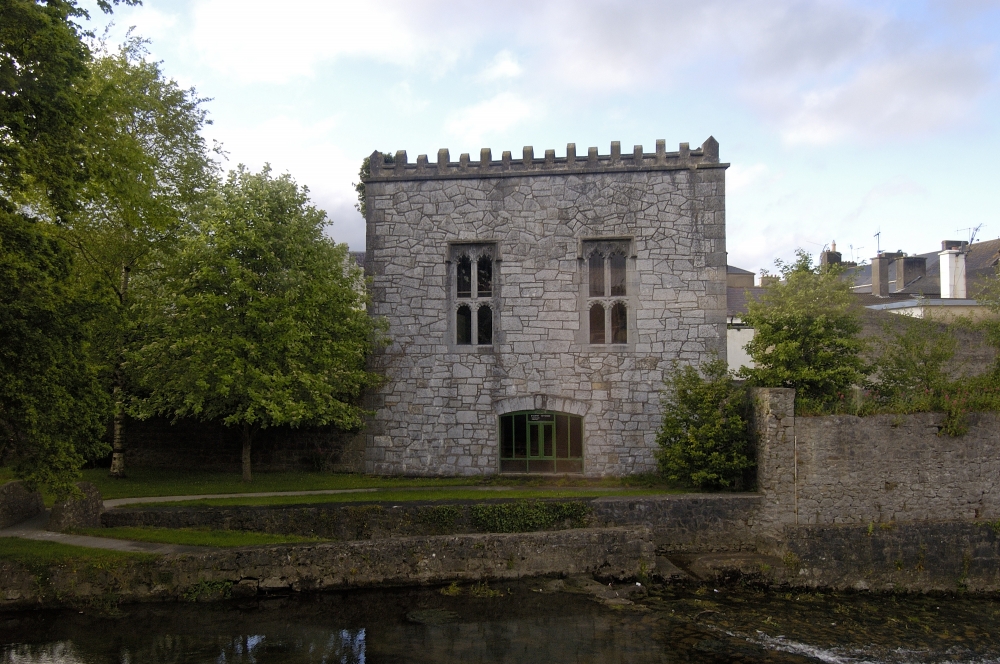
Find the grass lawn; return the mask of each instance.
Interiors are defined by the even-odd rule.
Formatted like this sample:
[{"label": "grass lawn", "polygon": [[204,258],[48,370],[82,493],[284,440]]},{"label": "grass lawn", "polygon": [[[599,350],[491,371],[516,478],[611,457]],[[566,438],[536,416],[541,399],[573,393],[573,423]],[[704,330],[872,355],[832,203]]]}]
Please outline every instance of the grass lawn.
[{"label": "grass lawn", "polygon": [[496,499],[574,498],[612,496],[639,496],[681,492],[681,490],[668,491],[663,489],[631,488],[598,488],[536,489],[528,488],[503,491],[486,491],[471,489],[432,489],[416,491],[409,491],[388,489],[370,493],[297,496],[273,496],[207,499],[135,505],[138,509],[156,509],[164,507],[283,505],[356,502],[387,502],[394,503],[414,501],[440,501],[449,500],[480,501]]},{"label": "grass lawn", "polygon": [[251,483],[242,482],[239,472],[229,473],[206,471],[192,471],[135,469],[130,471],[125,479],[110,478],[107,469],[90,469],[83,471],[83,480],[94,483],[105,499],[157,496],[272,492],[340,489],[418,487],[441,487],[467,485],[475,481],[465,478],[423,478],[377,477],[355,474],[336,474],[316,472],[258,472]]},{"label": "grass lawn", "polygon": [[[575,476],[507,476],[423,478],[374,476],[359,474],[311,472],[257,472],[252,483],[243,483],[238,472],[132,469],[124,480],[110,477],[106,468],[84,470],[82,479],[96,485],[105,499],[162,496],[354,489],[375,489],[446,488],[468,486],[507,487],[526,490],[547,489],[576,489],[599,492],[591,494],[575,492],[571,495],[603,495],[600,491],[611,491],[622,495],[658,493],[676,493],[690,490],[669,483],[655,475],[642,475],[622,477],[586,478]],[[438,500],[418,491],[420,497],[402,493],[397,496],[379,495],[377,500]],[[11,468],[0,467],[0,484],[14,478]],[[454,496],[459,499],[486,497],[480,492]],[[272,500],[260,503],[240,500],[229,504],[281,504]],[[364,500],[355,494],[339,500]],[[46,505],[52,505],[53,497],[46,495]],[[548,492],[544,497],[562,497]],[[300,497],[291,502],[309,502]],[[334,498],[315,499],[326,502]]]},{"label": "grass lawn", "polygon": [[130,562],[150,562],[158,557],[154,554],[114,551],[81,547],[46,541],[39,541],[19,538],[5,537],[0,539],[0,559],[20,563],[34,570],[61,565],[89,565],[93,567],[106,569]]},{"label": "grass lawn", "polygon": [[261,545],[310,542],[320,541],[316,538],[291,535],[283,535],[242,531],[215,530],[195,528],[182,528],[178,529],[149,527],[115,527],[113,528],[98,528],[76,529],[72,532],[77,534],[136,541],[199,546],[222,547],[239,547]]}]

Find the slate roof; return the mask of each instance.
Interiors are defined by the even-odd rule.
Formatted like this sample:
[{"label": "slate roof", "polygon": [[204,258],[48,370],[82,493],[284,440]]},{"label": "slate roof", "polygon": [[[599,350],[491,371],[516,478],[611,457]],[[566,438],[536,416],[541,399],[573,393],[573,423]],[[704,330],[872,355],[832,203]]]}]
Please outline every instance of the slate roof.
[{"label": "slate roof", "polygon": [[[995,268],[1000,258],[1000,238],[969,245],[965,259],[966,265],[967,290],[971,297],[975,293],[982,281],[995,273]],[[926,258],[926,275],[922,278],[904,288],[902,292],[912,295],[921,294],[930,297],[938,297],[940,293],[940,267],[938,251],[916,255]],[[862,293],[867,287],[869,294],[871,287],[871,264],[849,269],[855,284],[854,288],[856,293]],[[896,264],[894,260],[889,266],[889,295],[896,293]]]},{"label": "slate roof", "polygon": [[364,263],[366,252],[362,251],[349,251],[351,257],[359,267],[364,268]]}]

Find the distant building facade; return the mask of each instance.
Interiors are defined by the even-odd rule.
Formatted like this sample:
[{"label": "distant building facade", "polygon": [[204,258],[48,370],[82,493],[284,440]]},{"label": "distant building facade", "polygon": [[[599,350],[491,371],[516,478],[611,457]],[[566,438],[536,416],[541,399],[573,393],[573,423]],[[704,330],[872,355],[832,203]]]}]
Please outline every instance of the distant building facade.
[{"label": "distant building facade", "polygon": [[376,474],[481,475],[500,473],[581,473],[592,477],[653,471],[663,377],[674,361],[695,364],[726,353],[725,164],[719,161],[719,144],[711,137],[699,148],[667,152],[663,140],[648,154],[639,146],[625,155],[614,142],[610,154],[577,155],[571,143],[562,159],[549,150],[539,159],[528,146],[516,161],[507,151],[496,161],[486,149],[475,162],[465,153],[455,162],[444,149],[431,164],[423,154],[412,164],[401,150],[390,164],[374,152],[370,177],[366,180],[367,248],[363,262],[371,284],[371,315],[386,319],[391,343],[376,359],[388,381],[372,396],[374,414],[365,443],[365,469]]}]

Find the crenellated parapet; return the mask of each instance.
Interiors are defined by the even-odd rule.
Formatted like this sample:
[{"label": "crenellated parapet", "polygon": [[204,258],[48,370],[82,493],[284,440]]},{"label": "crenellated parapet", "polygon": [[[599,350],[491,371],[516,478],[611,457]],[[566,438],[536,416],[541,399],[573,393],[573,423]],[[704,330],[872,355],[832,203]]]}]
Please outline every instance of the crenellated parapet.
[{"label": "crenellated parapet", "polygon": [[719,162],[719,143],[711,135],[699,148],[691,149],[688,143],[681,143],[677,152],[666,152],[666,140],[657,140],[655,152],[645,152],[642,145],[636,145],[631,153],[622,154],[619,141],[612,142],[610,154],[600,155],[597,147],[590,147],[585,155],[577,155],[576,144],[568,143],[565,157],[555,157],[555,150],[546,150],[542,158],[535,157],[533,146],[525,146],[520,159],[514,159],[510,151],[504,151],[499,160],[494,160],[490,148],[482,148],[479,161],[472,161],[468,153],[461,154],[458,161],[452,161],[448,149],[439,149],[436,163],[429,162],[426,155],[419,155],[414,163],[409,163],[406,151],[396,151],[393,163],[385,163],[378,150],[371,155],[371,175],[365,182],[435,179],[455,179],[493,177],[519,177],[528,174],[577,174],[611,172],[681,170],[715,168],[727,168],[729,164]]}]

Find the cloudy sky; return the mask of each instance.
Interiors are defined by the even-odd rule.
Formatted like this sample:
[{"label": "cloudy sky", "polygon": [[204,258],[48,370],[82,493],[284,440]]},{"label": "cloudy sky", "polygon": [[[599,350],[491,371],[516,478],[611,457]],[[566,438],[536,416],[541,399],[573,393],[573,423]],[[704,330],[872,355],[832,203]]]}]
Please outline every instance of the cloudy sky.
[{"label": "cloudy sky", "polygon": [[[440,147],[477,156],[482,147],[519,154],[524,144],[564,154],[567,142],[608,153],[611,140],[653,151],[656,139],[700,145],[710,134],[718,138],[727,170],[728,262],[757,272],[800,247],[814,254],[833,240],[846,258],[869,259],[876,251],[876,232],[882,249],[920,253],[936,249],[942,239],[968,239],[970,228],[982,224],[978,239],[1000,238],[1000,84],[1000,0],[887,1],[685,0],[640,1],[542,0],[497,2],[285,0],[145,0],[140,8],[119,7],[113,16],[112,39],[120,41],[130,26],[151,41],[151,53],[169,76],[205,95],[214,124],[206,132],[229,152],[228,168],[242,162],[256,169],[266,162],[307,185],[334,223],[329,233],[355,250],[364,249],[364,221],[354,208],[354,182],[361,159],[375,149],[434,155]],[[109,18],[92,11],[99,30]]]}]

